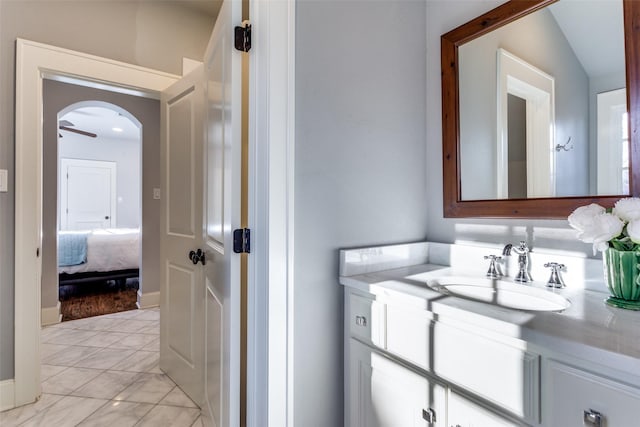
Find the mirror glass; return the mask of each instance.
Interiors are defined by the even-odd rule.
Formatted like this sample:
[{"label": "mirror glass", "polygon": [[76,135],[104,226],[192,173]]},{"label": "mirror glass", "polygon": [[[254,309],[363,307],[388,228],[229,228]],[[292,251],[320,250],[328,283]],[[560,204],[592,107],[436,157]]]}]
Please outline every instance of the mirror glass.
[{"label": "mirror glass", "polygon": [[629,163],[623,8],[622,0],[561,0],[463,44],[458,47],[460,200],[515,199],[629,194]]}]

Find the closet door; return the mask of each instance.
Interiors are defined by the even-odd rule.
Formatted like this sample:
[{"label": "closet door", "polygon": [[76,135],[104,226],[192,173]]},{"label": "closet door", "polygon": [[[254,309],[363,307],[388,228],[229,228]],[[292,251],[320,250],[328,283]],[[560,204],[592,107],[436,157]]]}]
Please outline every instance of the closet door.
[{"label": "closet door", "polygon": [[60,162],[60,230],[84,230],[116,227],[116,162],[72,159],[63,158]]}]

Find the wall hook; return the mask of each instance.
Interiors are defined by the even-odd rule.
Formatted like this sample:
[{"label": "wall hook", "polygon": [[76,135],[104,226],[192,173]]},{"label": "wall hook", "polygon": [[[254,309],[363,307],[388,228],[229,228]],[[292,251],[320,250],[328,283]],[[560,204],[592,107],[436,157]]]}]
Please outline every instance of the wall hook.
[{"label": "wall hook", "polygon": [[574,147],[574,145],[572,143],[570,144],[572,137],[570,136],[565,144],[557,144],[555,148],[556,151],[559,152],[562,150],[563,151],[571,151]]}]

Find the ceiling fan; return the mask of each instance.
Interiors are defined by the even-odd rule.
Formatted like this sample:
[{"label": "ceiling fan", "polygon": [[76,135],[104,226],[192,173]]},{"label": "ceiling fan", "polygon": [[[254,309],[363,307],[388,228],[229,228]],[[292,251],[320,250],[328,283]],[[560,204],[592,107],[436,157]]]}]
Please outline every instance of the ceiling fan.
[{"label": "ceiling fan", "polygon": [[[75,125],[71,122],[67,120],[60,120],[59,123],[59,129],[62,130],[79,134],[85,136],[93,138],[97,138],[97,134],[95,133],[90,132],[74,128]],[[63,135],[59,133],[59,137],[62,139]]]}]

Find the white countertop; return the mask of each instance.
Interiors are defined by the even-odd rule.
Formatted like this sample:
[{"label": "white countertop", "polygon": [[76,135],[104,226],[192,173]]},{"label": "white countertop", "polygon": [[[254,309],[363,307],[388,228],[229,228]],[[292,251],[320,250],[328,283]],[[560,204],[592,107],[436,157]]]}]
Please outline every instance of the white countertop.
[{"label": "white countertop", "polygon": [[[603,301],[609,296],[605,293],[581,289],[563,289],[553,291],[570,300],[571,306],[561,312],[541,312],[516,310],[438,293],[426,285],[426,280],[446,276],[470,276],[468,272],[460,271],[450,267],[427,263],[378,271],[372,271],[340,277],[340,284],[379,296],[400,299],[409,295],[414,304],[418,303],[442,319],[459,321],[522,340],[526,342],[596,363],[604,363],[622,371],[640,377],[640,312],[610,307]],[[531,286],[545,288],[544,283],[534,282]],[[471,276],[482,280],[480,274]]]}]

